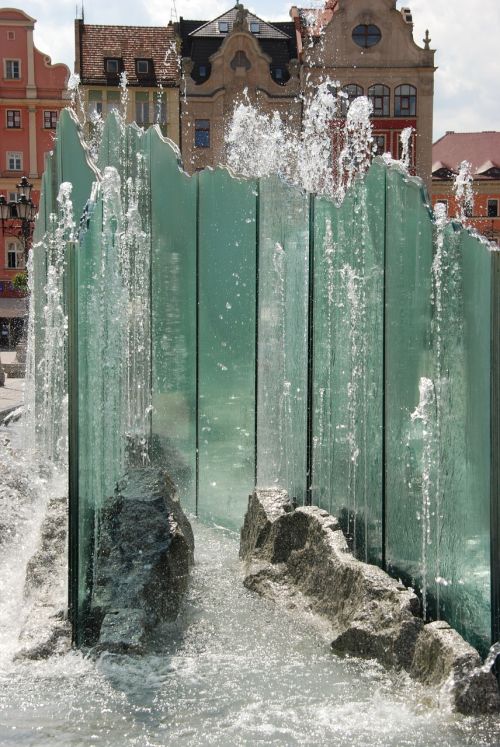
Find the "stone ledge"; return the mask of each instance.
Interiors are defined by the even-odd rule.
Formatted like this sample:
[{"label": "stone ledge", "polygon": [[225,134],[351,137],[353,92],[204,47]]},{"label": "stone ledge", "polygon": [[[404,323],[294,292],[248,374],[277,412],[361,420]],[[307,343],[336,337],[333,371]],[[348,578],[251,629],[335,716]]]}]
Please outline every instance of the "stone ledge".
[{"label": "stone ledge", "polygon": [[306,609],[328,623],[333,638],[332,647],[336,652],[377,659],[386,666],[404,669],[421,682],[440,689],[447,694],[456,710],[465,714],[494,712],[500,709],[500,699],[497,680],[492,671],[495,662],[482,664],[479,654],[444,622],[425,624],[420,615],[420,604],[417,595],[377,567],[358,560],[351,553],[337,520],[325,511],[314,506],[295,509],[284,491],[264,490],[251,494],[241,534],[240,556],[246,565],[244,583],[246,587],[274,600],[289,599],[288,607],[298,606]]}]

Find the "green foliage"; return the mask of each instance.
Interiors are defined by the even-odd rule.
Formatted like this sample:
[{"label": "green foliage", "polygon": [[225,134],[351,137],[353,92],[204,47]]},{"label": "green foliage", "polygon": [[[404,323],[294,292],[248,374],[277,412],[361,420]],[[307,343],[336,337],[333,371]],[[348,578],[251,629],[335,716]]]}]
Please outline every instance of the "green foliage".
[{"label": "green foliage", "polygon": [[16,274],[13,280],[13,286],[17,291],[26,292],[28,291],[28,279],[27,272],[21,272]]}]

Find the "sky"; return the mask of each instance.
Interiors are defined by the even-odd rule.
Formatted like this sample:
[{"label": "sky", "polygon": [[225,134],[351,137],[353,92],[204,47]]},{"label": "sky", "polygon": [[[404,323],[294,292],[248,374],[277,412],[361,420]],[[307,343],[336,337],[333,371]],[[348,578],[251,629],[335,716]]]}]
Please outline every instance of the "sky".
[{"label": "sky", "polygon": [[[413,16],[415,41],[421,46],[427,28],[431,38],[431,48],[437,49],[434,109],[434,139],[441,137],[448,130],[459,132],[493,130],[500,131],[500,0],[436,0],[398,0],[397,7],[410,6]],[[128,0],[84,0],[85,22],[97,24],[161,25],[169,22],[175,4],[178,17],[207,20],[215,17],[232,6],[234,0]],[[80,10],[82,0],[25,0],[19,4],[12,0],[9,7],[20,7],[37,20],[35,31],[35,43],[38,48],[51,56],[53,62],[65,62],[73,72],[74,56],[74,19]],[[270,21],[289,21],[289,9],[292,3],[281,0],[247,0],[249,9],[264,19]],[[318,0],[301,3],[295,0],[299,6],[318,6]]]}]

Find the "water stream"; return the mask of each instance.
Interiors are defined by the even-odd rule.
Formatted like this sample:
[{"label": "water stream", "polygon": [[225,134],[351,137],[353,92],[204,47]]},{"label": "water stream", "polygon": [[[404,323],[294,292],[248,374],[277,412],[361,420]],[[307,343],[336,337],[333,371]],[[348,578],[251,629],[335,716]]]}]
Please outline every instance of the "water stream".
[{"label": "water stream", "polygon": [[[36,536],[51,483],[37,477],[20,452],[5,444],[6,429],[2,430],[1,472],[9,477],[3,484],[4,536],[8,536],[10,553],[5,543],[0,558],[0,573],[2,613],[0,620],[0,741],[1,747],[79,747],[84,745],[154,747],[169,745],[384,745],[440,746],[487,745],[500,743],[499,720],[462,718],[438,707],[427,692],[404,675],[386,671],[376,663],[334,656],[330,651],[328,633],[312,620],[262,599],[243,587],[237,535],[221,528],[206,526],[193,519],[196,541],[196,563],[189,592],[177,621],[164,630],[155,652],[143,657],[106,654],[97,659],[75,652],[38,661],[16,660],[17,636],[23,621],[22,598],[24,566],[36,545]],[[26,505],[19,504],[19,495],[26,497]]]}]

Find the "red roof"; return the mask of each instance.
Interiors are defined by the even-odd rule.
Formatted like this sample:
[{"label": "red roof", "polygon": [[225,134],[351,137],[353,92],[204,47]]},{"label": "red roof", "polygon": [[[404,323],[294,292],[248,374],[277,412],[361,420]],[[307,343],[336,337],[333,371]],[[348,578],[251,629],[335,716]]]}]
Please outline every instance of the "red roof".
[{"label": "red roof", "polygon": [[448,132],[433,145],[432,154],[433,167],[431,171],[435,172],[440,168],[447,168],[451,171],[457,172],[462,161],[468,161],[472,166],[472,173],[479,175],[490,169],[500,169],[500,132],[491,131],[487,132],[464,133]]},{"label": "red roof", "polygon": [[105,85],[107,80],[104,65],[104,58],[120,58],[129,84],[134,85],[146,84],[144,80],[139,80],[136,71],[136,59],[152,59],[155,81],[164,85],[175,85],[178,79],[176,39],[173,25],[161,27],[98,25],[88,25],[78,21],[81,33],[79,71],[82,84],[101,83]]}]

